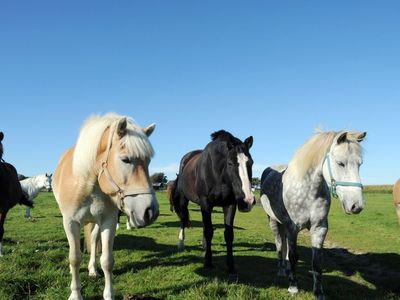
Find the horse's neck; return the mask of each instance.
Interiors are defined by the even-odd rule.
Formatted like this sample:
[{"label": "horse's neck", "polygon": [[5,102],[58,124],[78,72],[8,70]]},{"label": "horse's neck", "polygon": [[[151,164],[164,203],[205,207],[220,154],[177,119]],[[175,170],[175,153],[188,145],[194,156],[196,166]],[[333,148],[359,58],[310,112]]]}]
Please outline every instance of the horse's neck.
[{"label": "horse's neck", "polygon": [[298,187],[302,187],[300,189],[306,193],[311,193],[311,195],[307,195],[307,198],[310,198],[312,196],[316,196],[318,192],[321,188],[321,186],[326,184],[322,171],[322,163],[316,168],[308,170],[306,174],[301,177],[297,176],[296,171],[289,166],[283,175],[283,184],[287,186],[294,184]]},{"label": "horse's neck", "polygon": [[30,199],[31,199],[37,196],[40,191],[43,187],[43,185],[39,184],[39,183],[36,177],[33,177],[31,178],[26,179],[22,182],[21,187],[23,188],[24,192],[28,194]]}]

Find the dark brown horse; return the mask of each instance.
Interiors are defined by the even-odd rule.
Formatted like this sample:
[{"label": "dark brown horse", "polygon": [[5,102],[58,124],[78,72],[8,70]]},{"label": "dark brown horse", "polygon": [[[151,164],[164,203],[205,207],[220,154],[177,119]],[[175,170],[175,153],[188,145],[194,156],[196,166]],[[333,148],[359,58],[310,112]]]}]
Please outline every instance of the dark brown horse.
[{"label": "dark brown horse", "polygon": [[2,157],[3,153],[3,148],[2,141],[4,137],[4,133],[0,132],[0,256],[3,256],[2,243],[4,232],[4,224],[6,216],[9,210],[17,204],[17,203],[26,205],[32,207],[32,202],[27,199],[23,194],[18,178],[17,172],[15,168],[11,164],[4,162]]},{"label": "dark brown horse", "polygon": [[188,207],[189,200],[198,204],[201,209],[203,225],[203,245],[205,249],[205,256],[204,267],[213,268],[212,259],[211,242],[213,235],[213,227],[211,217],[212,210],[216,206],[223,207],[226,246],[227,252],[227,263],[229,279],[234,280],[238,278],[233,256],[233,225],[236,209],[243,212],[249,212],[256,201],[251,190],[252,167],[253,161],[249,152],[253,142],[253,137],[249,137],[243,142],[228,132],[221,130],[211,135],[212,141],[202,150],[198,150],[187,153],[181,160],[180,167],[173,189],[173,199],[174,209],[181,220],[181,230],[179,236],[179,249],[184,248],[184,228],[190,226]]}]

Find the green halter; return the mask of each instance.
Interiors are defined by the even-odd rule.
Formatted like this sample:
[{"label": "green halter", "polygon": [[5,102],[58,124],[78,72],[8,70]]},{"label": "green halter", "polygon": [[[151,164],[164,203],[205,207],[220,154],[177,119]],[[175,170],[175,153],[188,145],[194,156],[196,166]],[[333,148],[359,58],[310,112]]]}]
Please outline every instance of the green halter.
[{"label": "green halter", "polygon": [[334,198],[338,198],[337,192],[336,190],[337,186],[350,186],[359,187],[363,190],[363,185],[359,182],[336,181],[333,177],[332,173],[330,160],[329,155],[331,151],[332,144],[329,148],[329,149],[325,156],[322,164],[322,168],[326,160],[327,162],[328,170],[330,178],[330,184],[328,183],[329,188],[331,193]]}]

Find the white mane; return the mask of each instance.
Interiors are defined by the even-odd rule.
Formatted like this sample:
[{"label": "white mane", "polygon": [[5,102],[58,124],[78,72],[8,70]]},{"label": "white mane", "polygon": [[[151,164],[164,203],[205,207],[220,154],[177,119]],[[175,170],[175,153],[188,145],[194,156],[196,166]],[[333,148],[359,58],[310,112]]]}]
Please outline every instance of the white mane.
[{"label": "white mane", "polygon": [[[318,166],[318,164],[321,164],[324,157],[335,138],[345,131],[336,132],[332,131],[328,132],[317,131],[315,135],[313,136],[300,147],[296,152],[289,164],[289,168],[296,171],[299,176],[303,176],[307,171]],[[362,146],[358,143],[356,137],[361,133],[349,131],[347,135],[347,139],[349,147],[358,153],[362,153]]]},{"label": "white mane", "polygon": [[139,126],[131,118],[111,113],[101,116],[97,115],[89,117],[82,127],[75,148],[73,158],[73,171],[74,175],[86,177],[91,171],[95,165],[98,150],[101,139],[104,132],[107,128],[112,126],[123,118],[127,118],[127,134],[121,139],[121,143],[125,144],[129,156],[142,159],[150,158],[154,155],[154,151],[149,141],[147,136]]}]

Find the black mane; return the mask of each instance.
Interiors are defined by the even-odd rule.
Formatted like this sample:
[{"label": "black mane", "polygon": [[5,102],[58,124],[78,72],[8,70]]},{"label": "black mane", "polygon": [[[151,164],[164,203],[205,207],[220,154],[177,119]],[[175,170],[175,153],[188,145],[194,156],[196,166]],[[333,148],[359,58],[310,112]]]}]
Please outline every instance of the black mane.
[{"label": "black mane", "polygon": [[211,137],[212,141],[216,141],[217,139],[223,141],[227,142],[233,145],[237,145],[242,143],[239,139],[235,137],[230,133],[224,130],[220,130],[211,134]]}]

